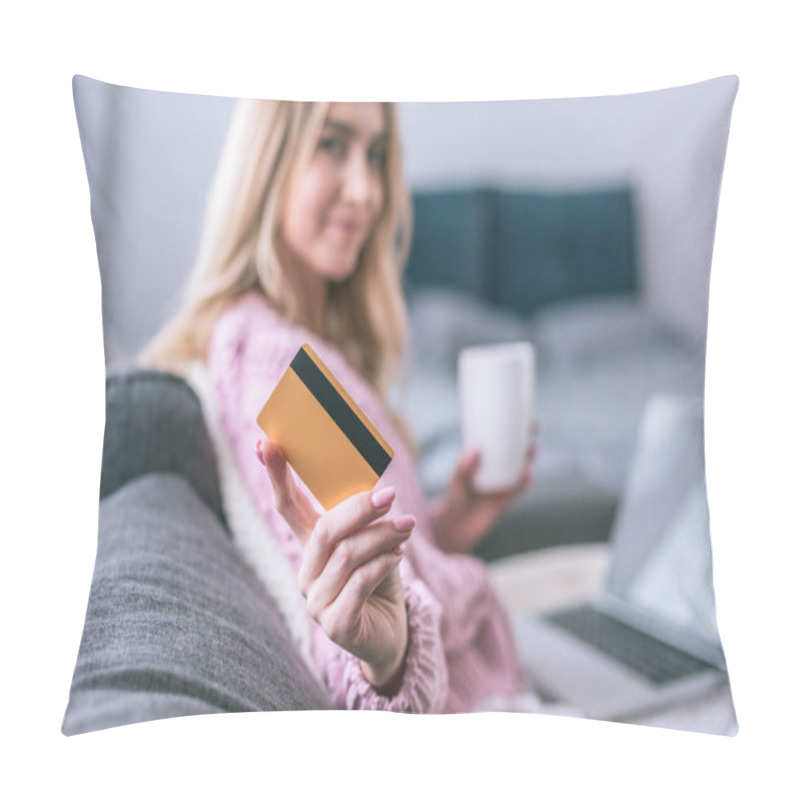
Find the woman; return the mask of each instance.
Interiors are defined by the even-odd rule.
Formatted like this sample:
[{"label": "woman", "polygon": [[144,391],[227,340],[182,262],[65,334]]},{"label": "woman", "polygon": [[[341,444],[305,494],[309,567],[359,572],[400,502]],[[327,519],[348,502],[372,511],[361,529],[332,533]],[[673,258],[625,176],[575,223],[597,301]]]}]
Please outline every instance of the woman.
[{"label": "woman", "polygon": [[[148,364],[178,371],[194,359],[205,361],[214,387],[221,422],[249,490],[270,529],[295,568],[314,630],[314,656],[335,703],[346,708],[378,708],[419,712],[468,711],[492,697],[512,695],[524,689],[509,621],[489,584],[485,567],[468,552],[530,479],[530,469],[512,491],[480,496],[471,486],[479,455],[465,453],[443,498],[432,507],[425,503],[399,423],[389,412],[385,398],[404,349],[405,317],[400,278],[410,236],[411,209],[402,177],[396,110],[391,104],[242,101],[236,109],[209,202],[204,241],[183,309],[152,343],[144,358]],[[395,457],[373,492],[361,492],[323,514],[291,473],[278,447],[258,440],[257,414],[302,343],[308,341],[394,448]]]}]

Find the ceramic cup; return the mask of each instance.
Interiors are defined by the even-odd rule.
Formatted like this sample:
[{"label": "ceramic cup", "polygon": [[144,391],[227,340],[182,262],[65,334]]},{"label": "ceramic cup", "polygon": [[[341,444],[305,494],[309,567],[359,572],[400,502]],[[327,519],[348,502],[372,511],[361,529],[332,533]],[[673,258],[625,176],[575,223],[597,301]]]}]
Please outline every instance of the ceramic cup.
[{"label": "ceramic cup", "polygon": [[460,350],[458,361],[458,382],[463,446],[468,449],[477,448],[481,454],[481,460],[475,478],[475,485],[478,490],[488,492],[500,491],[512,487],[520,478],[525,466],[532,422],[534,418],[535,350],[530,342],[511,342],[503,344],[471,347]]}]

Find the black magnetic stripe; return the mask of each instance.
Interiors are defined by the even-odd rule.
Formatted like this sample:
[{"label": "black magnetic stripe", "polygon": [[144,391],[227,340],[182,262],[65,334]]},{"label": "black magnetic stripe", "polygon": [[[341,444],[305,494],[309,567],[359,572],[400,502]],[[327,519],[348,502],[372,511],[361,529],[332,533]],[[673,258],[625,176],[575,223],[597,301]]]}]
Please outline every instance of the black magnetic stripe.
[{"label": "black magnetic stripe", "polygon": [[374,472],[380,477],[392,459],[307,353],[302,348],[291,362],[291,367],[300,379],[362,456]]}]

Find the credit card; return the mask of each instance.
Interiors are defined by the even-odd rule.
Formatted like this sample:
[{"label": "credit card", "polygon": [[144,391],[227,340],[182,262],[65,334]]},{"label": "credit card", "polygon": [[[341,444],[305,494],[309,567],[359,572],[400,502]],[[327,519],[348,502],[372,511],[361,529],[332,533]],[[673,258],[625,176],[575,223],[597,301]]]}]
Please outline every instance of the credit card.
[{"label": "credit card", "polygon": [[303,344],[258,415],[257,422],[269,439],[281,449],[290,465],[323,507],[328,510],[353,494],[373,488],[392,460],[394,452],[388,443],[349,395],[309,344]]}]

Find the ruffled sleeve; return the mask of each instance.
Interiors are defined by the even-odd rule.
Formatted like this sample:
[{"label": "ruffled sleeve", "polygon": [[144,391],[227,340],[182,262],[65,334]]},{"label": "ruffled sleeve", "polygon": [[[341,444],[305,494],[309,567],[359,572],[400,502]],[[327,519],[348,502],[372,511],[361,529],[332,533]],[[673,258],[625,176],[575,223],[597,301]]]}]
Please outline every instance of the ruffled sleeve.
[{"label": "ruffled sleeve", "polygon": [[347,709],[369,709],[413,713],[437,713],[443,710],[448,691],[447,665],[440,630],[441,608],[420,581],[416,580],[404,586],[409,629],[409,641],[401,686],[396,694],[389,696],[381,694],[364,678],[358,659],[340,648],[327,665],[326,679],[332,690],[333,699],[336,704]]}]

